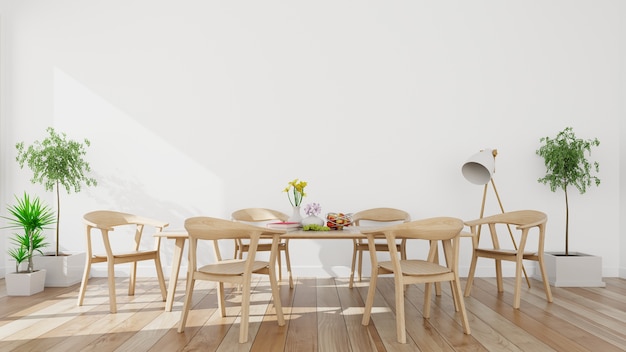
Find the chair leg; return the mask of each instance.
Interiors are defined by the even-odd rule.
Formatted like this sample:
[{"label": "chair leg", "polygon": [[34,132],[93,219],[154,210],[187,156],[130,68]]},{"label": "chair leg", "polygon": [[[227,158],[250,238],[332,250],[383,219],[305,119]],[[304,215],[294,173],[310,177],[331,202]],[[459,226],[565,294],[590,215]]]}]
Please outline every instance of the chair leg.
[{"label": "chair leg", "polygon": [[128,294],[130,296],[134,296],[135,291],[136,277],[137,263],[136,261],[131,263],[130,277],[129,281]]},{"label": "chair leg", "polygon": [[279,248],[279,252],[277,256],[278,274],[278,281],[282,281],[282,262],[280,253],[280,249]]},{"label": "chair leg", "polygon": [[496,275],[497,287],[497,291],[500,292],[504,292],[503,286],[502,271],[502,265],[501,260],[496,259],[495,262]]},{"label": "chair leg", "polygon": [[[362,275],[363,257],[363,250],[359,250],[358,253],[358,274],[359,282],[362,282]],[[371,253],[370,254],[371,256]]]},{"label": "chair leg", "polygon": [[[184,302],[183,307],[181,313],[180,324],[179,322],[178,332],[181,333],[184,331],[189,310],[190,310],[195,281],[194,277],[188,277],[187,280],[186,290]],[[189,272],[188,276],[193,276],[193,274]]]},{"label": "chair leg", "polygon": [[289,283],[290,290],[294,288],[294,286],[290,261],[289,246],[288,241],[285,242],[284,250],[285,260],[287,268]]},{"label": "chair leg", "polygon": [[355,268],[356,264],[357,250],[357,245],[356,240],[353,240],[353,252],[351,266],[351,270],[349,284],[349,288],[353,288],[354,278]]},{"label": "chair leg", "polygon": [[83,304],[89,278],[91,266],[91,261],[88,255],[87,261],[85,265],[85,269],[83,275],[81,284],[78,297],[78,306],[82,306]]},{"label": "chair leg", "polygon": [[373,306],[374,298],[376,291],[376,287],[378,275],[378,269],[373,267],[372,272],[372,276],[370,280],[364,311],[362,319],[362,325],[368,325],[369,323],[371,312]]},{"label": "chair leg", "polygon": [[477,256],[473,253],[470,268],[467,279],[466,284],[464,295],[465,297],[469,297],[471,290],[475,273],[476,266],[477,264]]},{"label": "chair leg", "polygon": [[402,344],[406,343],[406,333],[405,318],[404,295],[404,286],[402,278],[398,276],[403,274],[399,273],[394,273],[395,277],[394,281],[395,285],[396,314],[396,323],[397,341]]},{"label": "chair leg", "polygon": [[108,278],[110,310],[111,313],[115,313],[117,312],[116,307],[116,295],[115,278],[114,265],[111,259],[108,262]]},{"label": "chair leg", "polygon": [[464,303],[464,299],[461,294],[461,290],[460,281],[457,274],[455,280],[450,284],[456,288],[453,291],[455,296],[458,303],[458,311],[461,311],[463,329],[465,334],[470,335],[471,333],[467,314]]},{"label": "chair leg", "polygon": [[[442,295],[441,282],[435,282],[435,292],[436,296],[440,296]],[[434,262],[435,264],[439,264],[439,255],[438,250],[436,245],[435,244]]]},{"label": "chair leg", "polygon": [[432,293],[432,283],[428,282],[429,283],[425,283],[424,296],[424,300],[423,317],[428,319],[430,316],[431,297]]},{"label": "chair leg", "polygon": [[[274,305],[276,311],[278,326],[284,326],[285,322],[283,314],[282,305],[278,283],[276,279],[276,275],[274,271],[270,267],[269,272],[269,277]],[[287,258],[287,264],[289,269],[289,262]]]},{"label": "chair leg", "polygon": [[553,300],[550,286],[549,281],[545,267],[543,258],[543,254],[539,254],[538,261],[542,277],[544,289],[546,296],[548,302],[553,302]]},{"label": "chair leg", "polygon": [[515,276],[514,301],[513,306],[515,309],[519,309],[521,304],[521,293],[522,273],[522,269],[523,265],[521,257],[517,259],[516,266]]},{"label": "chair leg", "polygon": [[162,295],[163,301],[166,301],[167,295],[167,291],[165,281],[159,256],[160,256],[158,252],[155,257],[155,267],[158,280]]},{"label": "chair leg", "polygon": [[248,339],[249,310],[250,309],[251,279],[251,274],[245,275],[244,273],[244,279],[242,291],[242,298],[241,309],[240,324],[239,343],[246,343]]},{"label": "chair leg", "polygon": [[[225,300],[224,284],[223,282],[219,282],[217,290],[218,301],[218,305],[222,317],[226,317]],[[241,288],[242,290],[243,292],[243,288]]]}]

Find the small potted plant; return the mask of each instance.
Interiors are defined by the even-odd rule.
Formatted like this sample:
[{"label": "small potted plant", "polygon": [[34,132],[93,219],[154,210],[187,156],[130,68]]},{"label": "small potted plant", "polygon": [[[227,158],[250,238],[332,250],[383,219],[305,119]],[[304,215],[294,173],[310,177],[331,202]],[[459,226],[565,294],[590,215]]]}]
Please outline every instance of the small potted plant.
[{"label": "small potted plant", "polygon": [[[12,241],[17,247],[9,250],[8,253],[16,262],[16,268],[15,273],[10,273],[6,275],[7,294],[20,296],[25,295],[30,295],[42,291],[44,286],[46,273],[45,269],[35,270],[33,262],[33,256],[35,252],[41,253],[41,249],[47,246],[42,231],[50,225],[55,224],[55,219],[54,214],[50,208],[42,203],[38,197],[31,199],[29,195],[25,193],[21,199],[16,197],[17,204],[8,207],[9,216],[3,218],[9,221],[7,228],[21,231],[14,234]],[[20,266],[26,260],[28,264],[26,270],[21,271]]]},{"label": "small potted plant", "polygon": [[88,177],[87,173],[91,171],[90,164],[83,158],[86,154],[86,147],[90,146],[90,142],[87,138],[80,142],[67,139],[65,133],[58,134],[51,126],[46,129],[48,136],[41,141],[35,141],[31,146],[25,146],[24,142],[16,143],[17,155],[16,160],[22,169],[26,164],[34,174],[30,182],[42,184],[46,191],[56,191],[55,250],[52,255],[38,256],[35,265],[39,267],[44,267],[48,269],[48,273],[45,286],[55,286],[66,287],[81,281],[85,261],[84,252],[67,254],[60,251],[60,189],[64,188],[69,195],[72,191],[77,193],[81,191],[82,185],[91,186],[96,186],[97,182],[94,178]]},{"label": "small potted plant", "polygon": [[[573,186],[582,194],[586,193],[587,188],[593,185],[600,186],[600,180],[594,173],[599,172],[599,165],[597,161],[592,162],[587,158],[591,153],[592,147],[599,146],[600,142],[597,138],[591,139],[581,139],[576,137],[572,127],[566,127],[563,131],[559,132],[555,138],[543,137],[539,140],[543,144],[535,153],[543,158],[546,169],[545,176],[538,178],[538,182],[549,185],[552,193],[560,189],[564,191],[565,199],[565,252],[547,252],[545,256],[546,262],[546,267],[551,284],[558,286],[605,286],[601,279],[602,271],[601,258],[577,252],[573,253],[569,252],[569,205],[568,190]],[[589,273],[590,278],[585,278],[585,273]],[[565,272],[571,270],[571,276]],[[557,259],[562,256],[566,259]],[[581,259],[571,259],[572,257]]]},{"label": "small potted plant", "polygon": [[318,216],[321,212],[321,207],[319,203],[309,203],[304,206],[304,211],[307,216],[302,221],[302,226],[311,225],[316,225],[320,226],[320,227],[324,225],[324,220]]}]

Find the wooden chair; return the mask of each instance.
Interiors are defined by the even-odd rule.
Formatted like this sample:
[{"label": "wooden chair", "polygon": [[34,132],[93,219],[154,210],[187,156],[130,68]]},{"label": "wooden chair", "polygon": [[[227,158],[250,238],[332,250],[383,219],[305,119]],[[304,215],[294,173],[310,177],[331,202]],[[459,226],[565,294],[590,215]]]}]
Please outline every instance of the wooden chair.
[{"label": "wooden chair", "polygon": [[[406,343],[406,331],[404,301],[404,288],[405,284],[425,283],[424,304],[423,314],[424,318],[429,318],[430,314],[432,283],[443,282],[447,281],[451,282],[455,310],[461,312],[463,330],[465,334],[471,334],[461,290],[458,269],[458,253],[460,233],[463,228],[463,220],[447,217],[439,217],[404,223],[377,230],[361,230],[364,234],[368,235],[368,242],[370,246],[375,247],[375,238],[382,235],[386,238],[391,261],[377,262],[375,253],[371,253],[373,271],[362,321],[362,325],[368,325],[374,300],[378,275],[393,274],[395,291],[397,339],[399,343]],[[398,259],[397,239],[418,239],[430,241],[430,250],[426,260],[404,259]],[[435,262],[438,243],[442,243],[446,265],[441,265]]]},{"label": "wooden chair", "polygon": [[[410,215],[406,212],[402,210],[393,208],[372,208],[355,213],[352,217],[354,226],[361,226],[364,222],[381,223],[406,222],[410,221]],[[353,242],[353,252],[349,285],[350,289],[353,287],[356,262],[358,254],[358,275],[359,281],[362,281],[362,274],[363,252],[369,251],[368,244],[364,241],[356,238]],[[397,250],[400,254],[402,259],[406,259],[406,240],[402,240],[397,245]],[[387,243],[376,241],[376,251],[388,251]]]},{"label": "wooden chair", "polygon": [[[267,222],[278,221],[287,221],[289,216],[281,212],[275,210],[263,208],[246,208],[235,211],[231,215],[232,220],[252,224],[256,224],[265,226]],[[277,258],[278,268],[278,277],[280,282],[282,279],[282,264],[280,252],[284,254],[289,280],[289,287],[293,288],[293,282],[292,275],[289,252],[289,239],[284,239],[278,244],[279,254]],[[244,252],[249,252],[249,243],[241,239],[235,239],[235,251],[234,258],[242,259]],[[262,251],[270,251],[272,244],[266,241],[261,241],[257,247],[257,252]]]},{"label": "wooden chair", "polygon": [[[473,255],[465,290],[465,297],[470,295],[478,257],[495,259],[495,263],[498,293],[503,291],[501,260],[516,262],[515,278],[514,308],[519,309],[521,301],[520,295],[522,280],[523,260],[530,260],[537,261],[541,272],[547,301],[552,302],[552,296],[543,258],[545,234],[547,215],[543,212],[532,210],[521,210],[494,215],[466,222],[465,224],[470,227],[473,236]],[[518,243],[514,243],[516,249],[502,249],[498,238],[497,227],[508,226],[515,225],[517,230],[522,231]],[[480,247],[480,228],[483,224],[489,226],[491,237],[491,243],[489,247]],[[538,239],[537,240],[538,246],[536,251],[525,251],[529,233],[532,228],[537,228]]]},{"label": "wooden chair", "polygon": [[[120,264],[131,263],[130,277],[128,295],[133,297],[135,290],[137,262],[149,260],[154,261],[156,272],[164,302],[166,298],[166,288],[160,260],[160,237],[154,237],[154,246],[149,249],[141,249],[141,242],[142,235],[146,226],[154,227],[157,232],[162,230],[168,223],[139,216],[115,211],[100,210],[87,213],[83,217],[86,225],[87,245],[86,264],[78,297],[78,305],[82,307],[92,264],[106,262],[108,270],[109,301],[111,313],[116,313],[115,265]],[[123,226],[134,230],[132,241],[133,245],[129,245],[132,238],[128,238],[129,242],[128,250],[120,251],[115,250],[111,244],[110,232],[116,229],[122,230]],[[94,228],[100,231],[105,253],[93,253],[92,237]]]},{"label": "wooden chair", "polygon": [[[279,327],[285,324],[274,265],[270,265],[278,252],[279,235],[286,231],[269,229],[242,223],[207,217],[194,217],[185,220],[185,227],[189,236],[189,258],[186,293],[178,332],[184,331],[188,314],[191,307],[195,280],[204,280],[220,282],[217,292],[218,298],[218,304],[222,317],[226,317],[224,289],[224,282],[241,285],[242,289],[241,317],[239,343],[245,343],[248,339],[248,329],[252,274],[269,274],[270,284]],[[198,244],[198,240],[213,240],[216,247],[219,239],[245,239],[249,241],[248,254],[246,259],[218,260],[216,263],[198,267]],[[257,247],[261,236],[272,236],[272,244],[270,262],[256,260]]]}]

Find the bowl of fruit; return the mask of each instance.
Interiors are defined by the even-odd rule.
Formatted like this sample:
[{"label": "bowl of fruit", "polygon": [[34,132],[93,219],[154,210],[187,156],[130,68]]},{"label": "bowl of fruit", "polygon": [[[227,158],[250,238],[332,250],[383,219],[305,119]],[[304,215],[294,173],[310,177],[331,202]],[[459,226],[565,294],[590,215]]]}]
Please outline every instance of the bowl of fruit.
[{"label": "bowl of fruit", "polygon": [[326,225],[332,230],[342,230],[343,228],[352,224],[352,213],[328,213],[326,217]]}]

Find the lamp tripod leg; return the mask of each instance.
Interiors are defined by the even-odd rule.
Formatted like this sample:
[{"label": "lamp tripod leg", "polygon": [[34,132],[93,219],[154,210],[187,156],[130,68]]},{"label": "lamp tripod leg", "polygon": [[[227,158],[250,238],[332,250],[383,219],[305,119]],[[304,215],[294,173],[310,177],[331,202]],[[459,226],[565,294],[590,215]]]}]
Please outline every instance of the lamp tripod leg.
[{"label": "lamp tripod leg", "polygon": [[[499,205],[501,212],[503,213],[505,212],[501,201],[494,181],[492,177],[491,179],[491,183]],[[508,231],[514,247],[517,252],[518,248],[512,232],[511,228],[509,224],[507,224]],[[529,289],[531,286],[526,270],[522,263],[522,270],[526,280]],[[483,204],[481,210],[481,219],[483,216],[483,212],[485,200],[487,185],[485,185],[485,190],[483,196]]]}]

